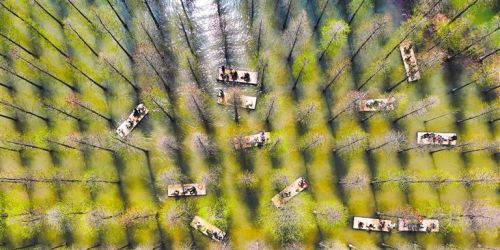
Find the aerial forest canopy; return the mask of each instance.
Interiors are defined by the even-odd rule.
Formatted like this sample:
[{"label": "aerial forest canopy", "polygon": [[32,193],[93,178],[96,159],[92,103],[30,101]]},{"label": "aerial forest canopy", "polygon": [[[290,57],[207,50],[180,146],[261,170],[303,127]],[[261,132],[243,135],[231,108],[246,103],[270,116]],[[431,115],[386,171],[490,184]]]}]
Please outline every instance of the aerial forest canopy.
[{"label": "aerial forest canopy", "polygon": [[424,249],[498,249],[500,224],[499,183],[500,55],[500,2],[493,0],[0,0],[0,249]]}]

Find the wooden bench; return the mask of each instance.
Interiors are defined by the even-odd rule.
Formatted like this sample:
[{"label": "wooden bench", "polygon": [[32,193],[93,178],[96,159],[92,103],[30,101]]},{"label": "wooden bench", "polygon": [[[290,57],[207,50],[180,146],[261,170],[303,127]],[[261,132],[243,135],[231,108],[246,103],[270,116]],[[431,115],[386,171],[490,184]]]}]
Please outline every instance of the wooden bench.
[{"label": "wooden bench", "polygon": [[[232,76],[231,72],[233,69],[228,67],[225,67],[225,72],[222,71],[222,67],[218,68],[217,80],[219,81],[228,82],[241,83],[246,84],[257,85],[258,76],[257,72],[248,71],[239,69],[234,69],[236,71],[237,75],[236,79],[233,79]],[[244,79],[245,74],[248,74],[249,78],[248,81]]]},{"label": "wooden bench", "polygon": [[392,220],[385,220],[373,218],[358,217],[354,217],[353,222],[353,229],[369,231],[371,231],[390,232],[395,226],[391,221]]},{"label": "wooden bench", "polygon": [[450,133],[430,132],[417,132],[417,144],[422,145],[446,145],[444,146],[456,145],[457,141],[457,134],[455,133]]},{"label": "wooden bench", "polygon": [[308,184],[305,179],[306,178],[300,177],[297,179],[283,190],[272,198],[272,201],[274,205],[278,208],[282,207],[294,197],[308,187]]},{"label": "wooden bench", "polygon": [[[262,132],[257,134],[241,137],[237,137],[232,139],[232,142],[236,150],[249,148],[262,146],[270,142],[270,132]],[[262,135],[264,136],[262,139]]]},{"label": "wooden bench", "polygon": [[405,41],[400,44],[400,50],[404,65],[407,77],[408,77],[408,82],[412,82],[420,79],[421,78],[420,74],[419,69],[414,51],[412,47],[411,42]]},{"label": "wooden bench", "polygon": [[119,136],[123,138],[127,136],[148,113],[149,111],[143,104],[139,104],[124,122],[118,127],[116,131]]},{"label": "wooden bench", "polygon": [[416,220],[411,220],[399,218],[398,221],[398,230],[404,232],[439,232],[439,221],[435,219],[425,219],[414,221]]},{"label": "wooden bench", "polygon": [[225,239],[226,233],[221,230],[213,225],[209,223],[200,217],[199,216],[195,216],[191,222],[190,225],[194,228],[213,240],[218,241],[222,241]]},{"label": "wooden bench", "polygon": [[198,184],[194,183],[192,184],[178,184],[168,185],[168,196],[171,197],[192,196],[199,196],[206,195],[206,188],[205,184]]},{"label": "wooden bench", "polygon": [[391,97],[392,98],[378,99],[372,99],[360,100],[358,103],[358,110],[362,112],[371,112],[384,111],[382,110],[389,111],[393,110],[396,108],[394,106],[395,98]]}]

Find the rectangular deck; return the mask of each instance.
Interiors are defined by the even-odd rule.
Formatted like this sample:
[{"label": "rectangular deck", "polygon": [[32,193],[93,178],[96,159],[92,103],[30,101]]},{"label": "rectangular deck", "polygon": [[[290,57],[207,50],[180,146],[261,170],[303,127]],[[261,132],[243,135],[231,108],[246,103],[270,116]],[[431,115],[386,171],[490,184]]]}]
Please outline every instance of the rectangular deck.
[{"label": "rectangular deck", "polygon": [[408,77],[408,82],[412,82],[420,79],[421,78],[415,54],[410,42],[404,42],[400,44],[400,50],[404,65],[407,77]]},{"label": "rectangular deck", "polygon": [[439,232],[439,221],[434,219],[425,219],[417,221],[411,220],[407,220],[399,218],[398,221],[398,230],[404,232]]},{"label": "rectangular deck", "polygon": [[304,190],[308,187],[308,184],[305,179],[306,178],[300,177],[297,179],[283,190],[272,198],[272,201],[274,205],[278,208],[282,207],[291,200],[291,199]]},{"label": "rectangular deck", "polygon": [[422,145],[438,145],[449,146],[456,145],[457,141],[457,134],[455,133],[449,133],[429,132],[417,132],[417,144]]},{"label": "rectangular deck", "polygon": [[178,184],[168,185],[168,196],[171,197],[192,196],[199,196],[206,195],[206,188],[205,184],[200,184],[194,183],[192,184]]},{"label": "rectangular deck", "polygon": [[123,138],[127,136],[148,113],[149,111],[143,104],[139,104],[124,122],[118,127],[116,131],[119,136]]},{"label": "rectangular deck", "polygon": [[395,226],[396,225],[392,224],[391,220],[385,220],[373,218],[355,217],[354,216],[353,223],[353,229],[369,231],[371,231],[390,232]]},{"label": "rectangular deck", "polygon": [[[240,106],[240,107],[252,110],[255,110],[256,104],[256,97],[248,96],[241,95],[240,98],[238,106]],[[227,96],[217,98],[217,103],[221,105],[225,105],[228,106],[232,105],[232,99],[233,97],[229,95],[225,95]]]},{"label": "rectangular deck", "polygon": [[249,148],[262,146],[270,142],[270,132],[262,132],[257,134],[241,137],[243,138],[233,138],[232,140],[233,146],[234,144],[235,149],[245,149]]},{"label": "rectangular deck", "polygon": [[[217,81],[229,82],[247,84],[253,85],[257,85],[258,83],[258,74],[257,72],[249,71],[238,69],[234,69],[237,73],[237,77],[234,79],[231,74],[231,68],[227,67],[225,67],[225,72],[222,71],[222,67],[218,67]],[[249,78],[248,81],[244,79],[245,74],[248,74]]]},{"label": "rectangular deck", "polygon": [[391,111],[395,109],[394,105],[395,99],[396,98],[386,98],[384,99],[372,99],[360,100],[358,103],[358,110],[362,112],[368,112],[387,111]]},{"label": "rectangular deck", "polygon": [[209,223],[200,217],[199,216],[195,216],[190,224],[191,226],[205,235],[213,240],[218,241],[223,241],[225,237],[226,233],[221,230],[213,225]]}]

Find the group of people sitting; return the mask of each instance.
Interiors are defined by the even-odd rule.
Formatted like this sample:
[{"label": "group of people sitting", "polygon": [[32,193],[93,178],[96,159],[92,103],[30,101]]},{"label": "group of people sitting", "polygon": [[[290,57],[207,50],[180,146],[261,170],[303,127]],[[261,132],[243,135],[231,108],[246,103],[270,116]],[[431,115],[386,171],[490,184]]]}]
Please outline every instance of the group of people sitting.
[{"label": "group of people sitting", "polygon": [[411,77],[415,77],[414,76],[418,71],[416,61],[412,61],[411,50],[413,46],[413,45],[410,44],[410,45],[404,47],[403,50],[405,55],[404,58],[405,62],[408,64],[409,68],[409,72]]},{"label": "group of people sitting", "polygon": [[146,109],[144,105],[142,103],[135,108],[134,109],[132,114],[133,118],[134,119],[127,119],[127,121],[126,125],[128,129],[132,128],[142,116],[146,113]]},{"label": "group of people sitting", "polygon": [[202,232],[203,232],[209,237],[215,240],[220,241],[224,240],[225,235],[224,234],[208,228],[199,221],[197,221],[196,224],[196,228]]},{"label": "group of people sitting", "polygon": [[[404,227],[405,225],[407,227],[409,231],[422,231],[420,230],[424,228],[422,221],[418,221],[416,222],[408,223],[408,225],[405,221]],[[430,232],[437,227],[435,223],[431,223],[429,226],[425,227],[425,230],[428,232]]]},{"label": "group of people sitting", "polygon": [[[378,227],[379,228],[377,229],[382,231],[386,225],[386,222],[385,221],[381,221]],[[360,221],[358,224],[358,228],[363,229],[365,225],[366,224]],[[368,230],[372,230],[377,228],[373,225],[373,224],[369,224],[367,227]],[[388,227],[389,230],[392,228]]]},{"label": "group of people sitting", "polygon": [[[308,185],[305,179],[306,178],[300,178],[299,183],[298,181],[298,186],[302,189],[307,188],[307,184]],[[286,198],[291,196],[292,191],[287,191],[289,192],[284,192],[280,193],[280,195],[282,198]],[[296,190],[296,192],[300,191],[301,190]]]},{"label": "group of people sitting", "polygon": [[438,134],[432,133],[426,133],[422,135],[420,139],[426,139],[430,141],[431,143],[436,144],[441,144],[446,141],[452,142],[453,141],[457,140],[457,136],[455,135],[448,138],[446,138]]},{"label": "group of people sitting", "polygon": [[[230,81],[237,81],[239,76],[238,71],[235,69],[228,68],[225,66],[221,66],[221,70],[222,72],[220,75],[222,79],[223,80],[227,82]],[[239,78],[245,81],[245,82],[249,82],[250,80],[250,74],[248,73],[244,73],[244,75]]]},{"label": "group of people sitting", "polygon": [[265,144],[266,140],[265,132],[263,131],[261,131],[256,139],[254,140],[256,148],[257,147],[261,147]]},{"label": "group of people sitting", "polygon": [[176,190],[172,193],[176,196],[189,194],[191,195],[195,195],[197,194],[197,190],[196,187],[192,186],[193,187],[190,187],[182,191],[182,193],[178,190]]}]

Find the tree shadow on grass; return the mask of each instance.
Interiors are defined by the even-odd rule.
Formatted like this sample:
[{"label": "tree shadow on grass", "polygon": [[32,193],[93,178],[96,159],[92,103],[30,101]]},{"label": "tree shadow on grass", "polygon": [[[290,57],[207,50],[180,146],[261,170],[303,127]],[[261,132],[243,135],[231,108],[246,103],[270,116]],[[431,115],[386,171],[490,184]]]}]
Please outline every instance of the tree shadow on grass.
[{"label": "tree shadow on grass", "polygon": [[237,160],[238,158],[238,163],[239,163],[242,169],[242,170],[252,172],[255,168],[254,164],[254,160],[251,154],[254,152],[250,151],[254,149],[244,150],[246,149],[241,149],[236,151],[238,155]]},{"label": "tree shadow on grass", "polygon": [[[240,193],[244,199],[244,200],[246,204],[249,209],[251,218],[257,218],[258,216],[258,210],[260,202],[259,197],[261,193],[259,189],[257,188],[250,188],[246,187],[241,189]],[[250,221],[255,225],[257,225],[259,221],[255,220]]]},{"label": "tree shadow on grass", "polygon": [[336,190],[337,194],[340,198],[345,207],[346,206],[348,205],[348,197],[346,193],[344,188],[340,182],[347,174],[346,167],[346,165],[343,159],[336,153],[332,153],[330,159],[330,160],[332,175],[337,177],[337,183],[333,184],[337,187]]}]

